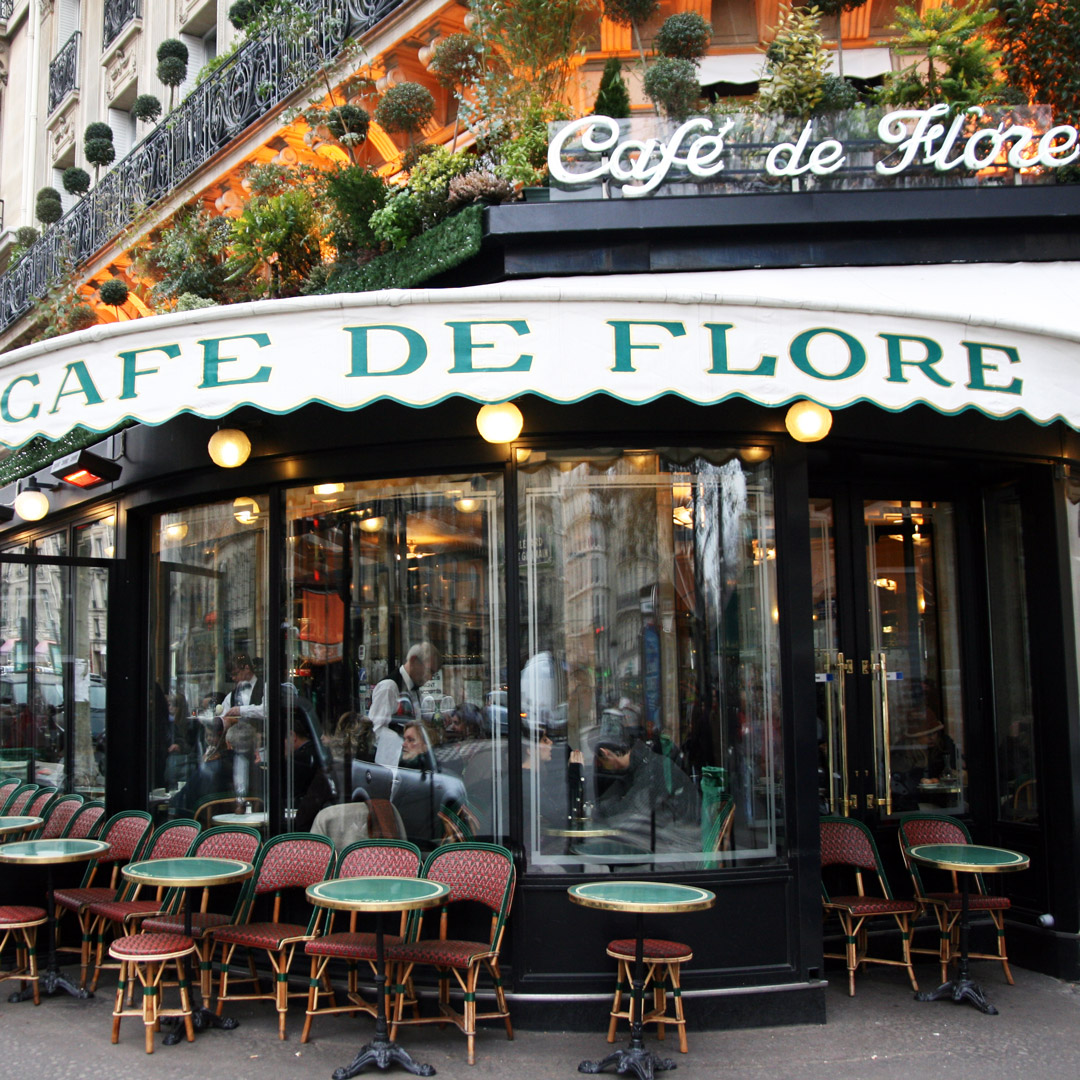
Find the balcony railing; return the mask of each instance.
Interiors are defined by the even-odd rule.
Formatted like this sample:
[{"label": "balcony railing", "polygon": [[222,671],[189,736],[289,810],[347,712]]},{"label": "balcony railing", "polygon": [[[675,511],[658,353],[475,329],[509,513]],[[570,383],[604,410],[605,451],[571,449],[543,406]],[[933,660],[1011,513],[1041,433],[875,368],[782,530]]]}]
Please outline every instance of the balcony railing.
[{"label": "balcony railing", "polygon": [[6,21],[11,18],[13,13],[15,0],[0,0],[0,21]]},{"label": "balcony railing", "polygon": [[105,0],[103,23],[103,51],[105,51],[127,26],[137,18],[141,17],[141,0]]},{"label": "balcony railing", "polygon": [[81,32],[75,31],[50,63],[49,75],[48,110],[51,116],[68,95],[77,89],[78,59],[78,51]]},{"label": "balcony railing", "polygon": [[340,54],[344,41],[370,29],[407,0],[306,0],[316,17],[314,30],[300,41],[286,41],[278,29],[248,41],[196,88],[29,249],[16,265],[0,276],[0,332],[30,311],[36,297],[44,297],[61,279],[115,239],[131,224],[134,214],[149,208],[173,192],[243,131],[305,85],[319,65]]}]

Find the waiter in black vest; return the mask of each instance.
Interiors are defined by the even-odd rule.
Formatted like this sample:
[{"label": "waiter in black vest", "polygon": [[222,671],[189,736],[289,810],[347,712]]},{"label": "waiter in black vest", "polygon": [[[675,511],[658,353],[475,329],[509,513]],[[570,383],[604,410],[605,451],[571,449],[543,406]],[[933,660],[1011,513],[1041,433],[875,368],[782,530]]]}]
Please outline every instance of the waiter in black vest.
[{"label": "waiter in black vest", "polygon": [[376,740],[376,764],[397,766],[400,760],[404,728],[408,722],[421,720],[421,710],[418,690],[438,672],[441,666],[441,655],[430,642],[423,642],[410,647],[404,664],[375,686],[369,715]]},{"label": "waiter in black vest", "polygon": [[256,676],[251,659],[245,652],[234,656],[232,664],[232,674],[235,681],[233,690],[227,695],[222,703],[222,719],[226,730],[241,719],[251,722],[260,732],[265,715],[264,694],[264,681]]}]

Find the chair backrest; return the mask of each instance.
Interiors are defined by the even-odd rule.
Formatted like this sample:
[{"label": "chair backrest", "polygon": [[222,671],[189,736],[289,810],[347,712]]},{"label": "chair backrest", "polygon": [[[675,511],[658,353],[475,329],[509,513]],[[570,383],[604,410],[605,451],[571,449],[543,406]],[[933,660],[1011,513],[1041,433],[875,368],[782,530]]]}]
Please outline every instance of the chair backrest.
[{"label": "chair backrest", "polygon": [[60,835],[66,838],[93,838],[104,822],[104,815],[105,809],[104,802],[100,800],[92,800],[86,802],[76,810]]},{"label": "chair backrest", "polygon": [[2,809],[14,791],[22,785],[23,781],[15,777],[7,777],[0,780],[0,809]]},{"label": "chair backrest", "polygon": [[22,812],[29,816],[40,816],[44,817],[50,804],[59,794],[58,790],[51,786],[43,786],[31,795]]},{"label": "chair backrest", "polygon": [[422,860],[420,850],[416,845],[406,841],[372,839],[360,841],[349,846],[341,853],[338,863],[336,876],[340,878],[383,876],[414,877],[419,874]]},{"label": "chair backrest", "polygon": [[720,864],[720,859],[715,856],[727,846],[734,820],[735,799],[728,797],[715,804],[710,813],[711,820],[707,819],[703,811],[703,851],[708,855],[703,861],[703,868],[714,868]]},{"label": "chair backrest", "polygon": [[493,913],[490,943],[493,949],[498,948],[512,901],[516,878],[513,860],[509,850],[499,845],[476,842],[465,842],[440,846],[427,858],[421,876],[447,885],[450,890],[443,904],[443,910],[450,904],[462,901],[474,901],[488,907]]},{"label": "chair backrest", "polygon": [[[328,837],[306,833],[286,833],[271,838],[264,843],[259,853],[253,877],[247,882],[234,911],[233,922],[249,922],[255,898],[262,895],[274,894],[272,921],[278,921],[281,909],[282,893],[286,890],[303,889],[331,877],[335,854],[333,843]],[[321,909],[313,908],[308,928],[313,932],[321,916]]]},{"label": "chair backrest", "polygon": [[112,868],[112,879],[110,884],[115,888],[118,884],[119,868],[122,864],[139,858],[150,833],[151,816],[147,811],[130,810],[120,812],[112,816],[100,830],[97,838],[109,844],[109,850],[88,864],[82,882],[84,888],[91,884],[99,867],[108,866]]},{"label": "chair backrest", "polygon": [[69,824],[76,811],[83,806],[85,801],[83,796],[78,794],[64,794],[55,797],[46,810],[43,824],[37,833],[36,838],[51,839],[60,837]]},{"label": "chair backrest", "polygon": [[254,864],[256,860],[262,840],[261,834],[257,829],[246,826],[217,826],[202,832],[194,839],[188,854],[192,856],[199,856],[211,858],[231,858]]},{"label": "chair backrest", "polygon": [[30,783],[25,783],[18,786],[10,795],[2,811],[6,815],[19,815],[25,813],[25,808],[33,796],[38,790],[38,785]]},{"label": "chair backrest", "polygon": [[[928,812],[901,814],[898,830],[898,839],[904,861],[911,874],[917,895],[925,898],[927,891],[919,864],[909,858],[909,848],[927,844],[967,844],[971,842],[971,837],[964,823],[950,816]],[[981,875],[975,875],[977,889],[983,890]],[[951,876],[955,887],[955,875]]]},{"label": "chair backrest", "polygon": [[[820,819],[821,864],[823,869],[832,866],[853,867],[859,896],[864,894],[863,872],[876,873],[883,896],[892,900],[892,893],[884,874],[877,848],[872,835],[867,827],[855,819],[835,816],[825,816]],[[828,900],[828,895],[823,881],[823,894]]]},{"label": "chair backrest", "polygon": [[148,860],[183,857],[187,855],[195,839],[201,831],[199,823],[191,819],[175,819],[165,823],[156,829],[141,855],[141,859]]}]

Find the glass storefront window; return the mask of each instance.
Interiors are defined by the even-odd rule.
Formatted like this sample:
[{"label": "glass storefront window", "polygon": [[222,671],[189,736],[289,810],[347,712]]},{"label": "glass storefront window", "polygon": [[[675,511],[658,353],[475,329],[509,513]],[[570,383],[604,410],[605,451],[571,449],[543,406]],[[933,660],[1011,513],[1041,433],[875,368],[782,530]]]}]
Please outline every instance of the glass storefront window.
[{"label": "glass storefront window", "polygon": [[533,870],[575,872],[596,867],[690,869],[769,861],[783,855],[781,716],[772,468],[759,452],[726,450],[533,451],[519,467],[521,697],[526,849]]},{"label": "glass storefront window", "polygon": [[324,484],[287,491],[282,663],[288,684],[283,693],[287,804],[295,829],[307,828],[322,810],[319,825],[341,844],[367,836],[405,836],[426,848],[453,837],[503,838],[507,832],[505,636],[501,475],[458,475]]},{"label": "glass storefront window", "polygon": [[264,667],[267,637],[267,498],[247,496],[156,516],[153,524],[150,628],[149,775],[151,808],[163,815],[194,816],[209,826],[215,814],[243,810],[266,811],[268,740]]}]

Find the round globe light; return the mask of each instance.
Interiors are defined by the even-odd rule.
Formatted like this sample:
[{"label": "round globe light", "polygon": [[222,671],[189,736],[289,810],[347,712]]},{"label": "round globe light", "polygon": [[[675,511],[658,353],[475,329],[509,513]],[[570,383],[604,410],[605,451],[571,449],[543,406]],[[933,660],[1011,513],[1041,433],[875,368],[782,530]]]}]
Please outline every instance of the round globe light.
[{"label": "round globe light", "polygon": [[255,524],[259,519],[260,509],[257,501],[251,497],[242,496],[235,499],[233,505],[234,517],[237,522],[243,525]]},{"label": "round globe light", "polygon": [[371,533],[376,533],[382,530],[387,522],[385,516],[373,516],[375,517],[364,518],[360,520],[359,527],[364,531]]},{"label": "round globe light", "polygon": [[832,415],[829,410],[812,401],[804,400],[793,404],[786,413],[785,424],[790,435],[798,442],[813,442],[821,440],[828,434],[832,424]]},{"label": "round globe light", "polygon": [[212,461],[217,465],[224,468],[233,468],[242,465],[249,457],[251,450],[251,441],[242,430],[226,428],[215,432],[208,442],[207,448]]},{"label": "round globe light", "polygon": [[48,498],[44,492],[34,489],[28,489],[20,492],[16,495],[14,502],[14,509],[21,518],[27,521],[38,521],[45,517],[51,507]]},{"label": "round globe light", "polygon": [[487,441],[493,443],[508,443],[517,438],[523,427],[523,416],[517,406],[510,402],[496,404],[489,404],[482,407],[477,414],[476,423],[480,435]]}]

